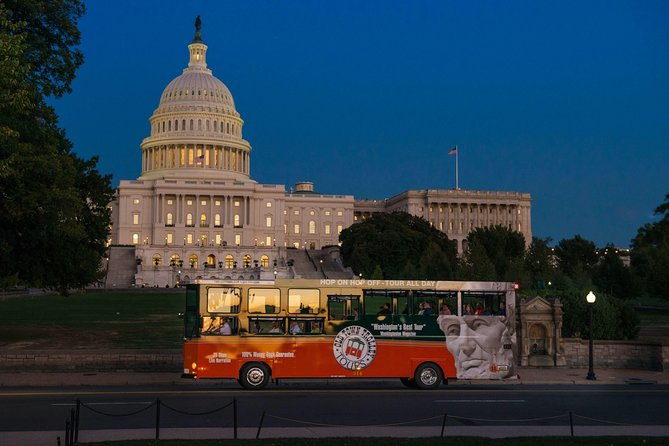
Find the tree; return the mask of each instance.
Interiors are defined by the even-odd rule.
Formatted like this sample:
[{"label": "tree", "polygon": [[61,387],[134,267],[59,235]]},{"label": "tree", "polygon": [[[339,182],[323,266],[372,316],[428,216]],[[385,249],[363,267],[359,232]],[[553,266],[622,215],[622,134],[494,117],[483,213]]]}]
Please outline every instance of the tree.
[{"label": "tree", "polygon": [[646,292],[658,297],[669,299],[669,261],[669,194],[667,194],[663,203],[655,209],[655,215],[662,217],[655,223],[645,225],[639,229],[636,237],[632,240],[631,263],[634,272],[644,286]]},{"label": "tree", "polygon": [[100,261],[104,252],[110,221],[107,205],[113,196],[110,176],[101,175],[96,169],[97,157],[84,161],[72,152],[72,145],[58,125],[54,109],[46,104],[46,96],[58,97],[70,90],[70,84],[83,58],[76,46],[79,42],[78,19],[83,13],[83,5],[77,0],[41,0],[11,1],[0,3],[0,55],[1,59],[0,126],[0,283],[4,286],[16,283],[55,289],[66,295],[69,288],[83,286],[98,279]]},{"label": "tree", "polygon": [[593,242],[583,239],[580,235],[576,235],[573,239],[562,239],[555,248],[555,253],[557,260],[558,268],[568,276],[577,281],[589,278],[598,260],[597,248]]},{"label": "tree", "polygon": [[[346,266],[351,266],[356,273],[362,273],[364,277],[371,277],[378,265],[386,279],[403,278],[402,273],[416,271],[423,279],[427,273],[443,280],[451,278],[457,262],[457,253],[455,243],[449,240],[445,234],[434,228],[424,219],[406,213],[398,212],[396,213],[375,213],[371,218],[346,228],[340,235],[342,260]],[[433,262],[428,266],[423,262]]]},{"label": "tree", "polygon": [[532,243],[528,247],[524,261],[524,269],[526,281],[523,282],[523,288],[527,287],[539,290],[546,289],[549,283],[554,282],[555,270],[553,259],[553,252],[549,245],[551,238],[541,239],[533,237]]},{"label": "tree", "polygon": [[[519,272],[517,267],[513,267],[514,263],[520,263],[524,259],[525,251],[525,243],[523,235],[517,231],[513,231],[501,225],[497,225],[491,227],[477,228],[470,232],[467,238],[469,248],[465,256],[470,257],[476,252],[475,259],[468,258],[467,262],[473,269],[477,268],[476,261],[477,258],[487,263],[481,254],[475,251],[481,249],[485,254],[485,258],[493,264],[495,273],[493,277],[488,280],[498,280],[517,281]],[[472,249],[472,247],[476,247],[476,250]]]},{"label": "tree", "polygon": [[612,244],[608,244],[602,251],[603,255],[593,271],[593,282],[597,288],[616,298],[625,299],[636,295],[632,273],[629,268],[625,266],[619,256],[618,251]]}]

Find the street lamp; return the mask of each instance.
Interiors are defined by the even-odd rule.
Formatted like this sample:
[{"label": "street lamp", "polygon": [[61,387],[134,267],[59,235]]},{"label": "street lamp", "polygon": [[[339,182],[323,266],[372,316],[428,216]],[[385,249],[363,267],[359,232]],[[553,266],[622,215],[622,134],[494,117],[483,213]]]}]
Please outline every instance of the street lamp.
[{"label": "street lamp", "polygon": [[274,276],[275,281],[277,277],[277,273],[278,273],[276,269],[275,268],[273,272]]},{"label": "street lamp", "polygon": [[589,308],[589,367],[586,379],[589,380],[597,380],[593,369],[593,305],[596,300],[596,295],[591,291],[587,294],[586,298]]}]

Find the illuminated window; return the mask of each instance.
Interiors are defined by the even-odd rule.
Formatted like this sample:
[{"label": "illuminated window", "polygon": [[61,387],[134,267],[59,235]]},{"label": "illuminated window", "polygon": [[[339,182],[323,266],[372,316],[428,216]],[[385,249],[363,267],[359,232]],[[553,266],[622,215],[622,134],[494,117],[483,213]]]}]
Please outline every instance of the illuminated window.
[{"label": "illuminated window", "polygon": [[168,205],[172,205],[173,204],[173,200],[171,199],[167,199],[167,203]]},{"label": "illuminated window", "polygon": [[202,206],[206,206],[207,205],[207,201],[205,200],[201,200],[201,204]]},{"label": "illuminated window", "polygon": [[220,227],[221,225],[221,215],[219,214],[215,214],[214,219],[214,224],[216,227]]},{"label": "illuminated window", "polygon": [[269,266],[269,257],[266,255],[262,255],[260,261],[260,266],[264,268],[268,268]]},{"label": "illuminated window", "polygon": [[186,236],[186,243],[188,244],[192,244],[193,242],[193,234],[191,233],[187,233]]},{"label": "illuminated window", "polygon": [[140,202],[140,200],[136,198],[132,200],[132,202],[134,205],[138,205]]},{"label": "illuminated window", "polygon": [[316,232],[316,222],[312,220],[310,220],[308,224],[309,229],[309,234],[315,234]]},{"label": "illuminated window", "polygon": [[242,239],[240,234],[236,234],[235,237],[235,241],[236,245],[241,245]]},{"label": "illuminated window", "polygon": [[191,206],[193,203],[193,201],[189,199],[186,201],[187,205]]},{"label": "illuminated window", "polygon": [[235,201],[234,204],[235,207],[240,207],[241,204],[240,201]]},{"label": "illuminated window", "polygon": [[329,216],[331,215],[331,211],[327,210],[326,212],[325,210],[325,216]]},{"label": "illuminated window", "polygon": [[216,200],[215,202],[215,206],[219,206],[221,205],[221,201],[220,200]]},{"label": "illuminated window", "polygon": [[166,224],[170,226],[171,226],[174,224],[173,219],[173,214],[171,213],[167,213],[166,216]]},{"label": "illuminated window", "polygon": [[134,244],[138,244],[139,242],[139,234],[137,233],[133,233],[132,236],[132,243]]},{"label": "illuminated window", "polygon": [[337,233],[340,234],[342,232],[343,228],[344,227],[340,224],[338,225],[337,226]]},{"label": "illuminated window", "polygon": [[297,209],[295,210],[294,211],[294,215],[300,215],[300,211]]},{"label": "illuminated window", "polygon": [[266,219],[266,227],[271,228],[272,226],[272,218],[271,216],[267,216]]},{"label": "illuminated window", "polygon": [[230,269],[232,269],[234,265],[234,259],[232,255],[226,255],[225,260],[225,268]]},{"label": "illuminated window", "polygon": [[221,234],[216,234],[215,237],[215,244],[220,245],[222,240],[222,238]]},{"label": "illuminated window", "polygon": [[166,243],[171,245],[172,243],[173,245],[173,237],[174,237],[173,233],[167,233],[166,236]]},{"label": "illuminated window", "polygon": [[139,223],[139,214],[135,213],[132,215],[133,225],[138,225]]},{"label": "illuminated window", "polygon": [[240,216],[239,214],[235,214],[234,217],[234,225],[235,227],[239,227],[241,226],[240,221]]},{"label": "illuminated window", "polygon": [[271,208],[272,207],[272,203],[271,202],[267,202],[266,205],[267,208]]},{"label": "illuminated window", "polygon": [[343,212],[341,211],[337,211],[337,216],[343,216]]},{"label": "illuminated window", "polygon": [[243,256],[243,264],[244,268],[249,268],[251,265],[251,256],[247,254]]},{"label": "illuminated window", "polygon": [[301,224],[297,223],[295,224],[294,225],[294,234],[299,234],[300,232],[300,225]]},{"label": "illuminated window", "polygon": [[201,227],[205,227],[208,226],[207,222],[207,218],[206,214],[202,213],[200,217],[200,225]]},{"label": "illuminated window", "polygon": [[324,227],[324,231],[326,235],[330,235],[331,233],[331,225],[328,223],[326,223]]},{"label": "illuminated window", "polygon": [[265,242],[266,246],[270,246],[272,245],[272,241],[273,241],[271,236],[266,236],[266,238]]},{"label": "illuminated window", "polygon": [[319,311],[320,294],[318,289],[290,289],[288,292],[288,310],[290,313],[317,314]]},{"label": "illuminated window", "polygon": [[193,219],[193,214],[189,213],[186,216],[186,226],[190,226],[190,227],[194,226]]}]

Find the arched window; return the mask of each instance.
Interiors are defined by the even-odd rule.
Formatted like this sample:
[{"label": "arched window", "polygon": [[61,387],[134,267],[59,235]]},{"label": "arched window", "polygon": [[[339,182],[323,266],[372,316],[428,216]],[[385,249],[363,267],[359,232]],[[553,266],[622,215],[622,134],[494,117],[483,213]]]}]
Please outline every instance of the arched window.
[{"label": "arched window", "polygon": [[213,128],[215,132],[218,131],[217,122],[215,119],[213,122]]},{"label": "arched window", "polygon": [[260,261],[261,267],[264,268],[269,268],[269,257],[266,255],[262,255]]},{"label": "arched window", "polygon": [[234,217],[234,226],[236,227],[240,227],[240,216],[239,214],[235,214]]},{"label": "arched window", "polygon": [[194,226],[193,221],[193,215],[190,213],[188,213],[186,217],[186,226],[190,226],[190,227]]},{"label": "arched window", "polygon": [[161,256],[158,254],[154,254],[152,258],[152,265],[156,267],[160,266],[161,264]]},{"label": "arched window", "polygon": [[316,232],[316,222],[312,220],[310,220],[309,223],[309,234],[315,234]]},{"label": "arched window", "polygon": [[205,213],[202,213],[200,217],[200,226],[202,227],[206,227],[208,226],[207,221],[207,217]]},{"label": "arched window", "polygon": [[209,131],[210,131],[210,121],[208,120],[206,120],[206,130]]},{"label": "arched window", "polygon": [[181,266],[183,265],[179,265],[180,257],[178,254],[175,254],[170,257],[170,266],[177,267],[177,266]]},{"label": "arched window", "polygon": [[221,215],[219,214],[215,214],[214,219],[214,226],[216,227],[220,227],[221,225]]},{"label": "arched window", "polygon": [[190,130],[191,130],[195,129],[193,128],[194,124],[194,120],[192,118],[190,121]]},{"label": "arched window", "polygon": [[177,131],[178,131],[178,120],[175,120],[174,130]]},{"label": "arched window", "polygon": [[195,269],[197,269],[198,264],[197,266],[198,259],[197,255],[193,254],[189,257],[189,264],[190,268]]},{"label": "arched window", "polygon": [[168,212],[166,216],[166,223],[168,226],[172,226],[174,225],[173,218],[173,214],[170,212]]},{"label": "arched window", "polygon": [[163,120],[162,125],[162,132],[165,132],[165,123]]},{"label": "arched window", "polygon": [[202,120],[200,119],[198,119],[198,130],[202,130]]},{"label": "arched window", "polygon": [[225,260],[225,268],[230,269],[232,269],[234,265],[234,260],[232,255],[226,255]]},{"label": "arched window", "polygon": [[210,267],[215,267],[216,263],[216,259],[215,255],[211,254],[207,256],[207,265]]},{"label": "arched window", "polygon": [[251,265],[251,256],[249,255],[244,255],[243,260],[243,264],[244,268],[249,268]]},{"label": "arched window", "polygon": [[182,121],[182,130],[186,130],[186,121],[184,118]]}]

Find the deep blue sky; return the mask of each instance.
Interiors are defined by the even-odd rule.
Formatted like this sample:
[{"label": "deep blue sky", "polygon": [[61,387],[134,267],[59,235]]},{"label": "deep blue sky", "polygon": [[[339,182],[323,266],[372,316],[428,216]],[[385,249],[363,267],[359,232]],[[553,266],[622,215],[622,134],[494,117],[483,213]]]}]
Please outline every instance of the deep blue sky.
[{"label": "deep blue sky", "polygon": [[72,86],[73,93],[55,102],[62,124],[80,156],[100,155],[100,171],[113,174],[115,186],[120,179],[134,179],[140,175],[140,141],[149,134],[148,121],[165,86],[186,67],[195,16],[200,13],[209,69],[230,88],[244,123],[244,137],[252,144],[252,178],[260,182],[292,185],[297,181],[313,181],[317,191],[373,199],[387,198],[408,189],[454,188],[454,158],[446,152],[458,144],[461,189],[519,191],[532,193],[533,235],[558,241],[578,234],[597,243],[627,246],[641,225],[654,221],[652,214],[669,189],[669,1],[402,1],[209,1],[119,0],[89,2],[80,25],[85,62]]}]

